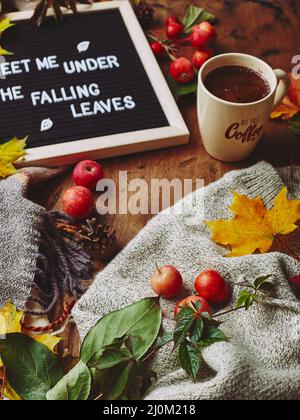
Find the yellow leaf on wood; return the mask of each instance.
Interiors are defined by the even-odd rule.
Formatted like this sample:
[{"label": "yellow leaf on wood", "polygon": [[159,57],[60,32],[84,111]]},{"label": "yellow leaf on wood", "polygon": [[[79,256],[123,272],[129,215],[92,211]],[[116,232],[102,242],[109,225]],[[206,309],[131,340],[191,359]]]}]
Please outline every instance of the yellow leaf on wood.
[{"label": "yellow leaf on wood", "polygon": [[16,173],[16,168],[15,170],[14,164],[18,163],[23,160],[26,153],[25,149],[26,143],[27,138],[21,139],[14,138],[4,144],[0,144],[0,178],[4,178],[13,174]]},{"label": "yellow leaf on wood", "polygon": [[210,228],[212,232],[212,239],[218,244],[231,247],[231,252],[228,256],[234,257],[252,254],[258,250],[262,253],[266,253],[270,250],[277,235],[286,235],[298,229],[296,223],[300,218],[300,200],[289,200],[287,196],[288,191],[285,186],[280,192],[275,199],[273,208],[269,211],[265,206],[262,199],[259,197],[252,199],[246,196],[234,192],[234,199],[230,209],[234,214],[234,218],[230,220],[209,221],[205,222]]},{"label": "yellow leaf on wood", "polygon": [[6,30],[11,27],[15,26],[16,25],[12,23],[9,18],[5,18],[0,21],[0,34],[1,34]]},{"label": "yellow leaf on wood", "polygon": [[[3,32],[12,27],[16,25],[12,23],[9,18],[5,18],[0,21],[0,36],[1,36]],[[8,51],[0,46],[0,55],[13,55],[13,53]]]}]

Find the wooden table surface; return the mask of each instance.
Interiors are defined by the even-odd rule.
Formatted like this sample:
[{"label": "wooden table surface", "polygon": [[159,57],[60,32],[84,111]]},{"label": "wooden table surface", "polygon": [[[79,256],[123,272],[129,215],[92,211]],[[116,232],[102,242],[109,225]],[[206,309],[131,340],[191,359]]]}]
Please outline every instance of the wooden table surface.
[{"label": "wooden table surface", "polygon": [[[263,139],[252,156],[248,160],[238,164],[226,164],[215,160],[206,153],[202,143],[197,122],[196,107],[196,98],[192,96],[181,99],[179,105],[191,134],[189,145],[106,160],[102,162],[106,177],[118,181],[119,171],[128,171],[128,179],[141,178],[150,183],[152,178],[183,179],[203,178],[206,185],[220,178],[225,173],[230,170],[248,166],[261,160],[265,160],[276,166],[281,166],[293,163],[300,164],[300,138],[287,134],[287,124],[279,122],[270,122],[268,126]],[[270,1],[256,0],[244,1],[240,0],[194,0],[193,3],[214,13],[218,20],[218,52],[239,52],[252,54],[265,60],[274,68],[282,68],[287,71],[291,71],[292,66],[291,61],[294,55],[300,54],[299,36],[300,14],[300,2],[296,0],[274,0]],[[116,229],[117,234],[118,248],[121,249],[141,230],[152,216],[148,215],[116,215],[109,219]],[[32,191],[31,198],[49,209],[54,207],[59,208],[61,192],[71,184],[70,171],[67,174]],[[182,15],[186,6],[191,2],[187,0],[168,0],[160,2],[151,1],[156,10],[155,21],[151,27],[151,32],[163,27],[165,18],[169,15]]]}]

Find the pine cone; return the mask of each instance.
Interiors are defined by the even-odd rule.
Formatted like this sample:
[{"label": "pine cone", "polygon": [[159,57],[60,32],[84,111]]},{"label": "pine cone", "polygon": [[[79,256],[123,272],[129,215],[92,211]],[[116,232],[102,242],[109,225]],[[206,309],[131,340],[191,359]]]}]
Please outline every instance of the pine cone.
[{"label": "pine cone", "polygon": [[135,6],[135,12],[141,24],[146,26],[147,25],[152,21],[154,14],[154,9],[151,5],[151,4],[144,0],[141,0],[138,5]]},{"label": "pine cone", "polygon": [[115,230],[109,226],[105,224],[99,224],[95,218],[89,219],[83,224],[78,232],[80,236],[80,240],[84,247],[94,256],[99,259],[104,260],[111,259],[115,252],[115,238],[116,240]]}]

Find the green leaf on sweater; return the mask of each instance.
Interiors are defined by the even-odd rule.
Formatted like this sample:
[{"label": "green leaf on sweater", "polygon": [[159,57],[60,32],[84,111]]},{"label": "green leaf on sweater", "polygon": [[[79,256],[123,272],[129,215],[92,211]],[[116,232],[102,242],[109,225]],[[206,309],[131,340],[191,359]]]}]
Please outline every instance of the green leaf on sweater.
[{"label": "green leaf on sweater", "polygon": [[254,287],[258,290],[260,290],[264,285],[268,283],[269,284],[268,280],[272,277],[274,276],[272,275],[265,275],[267,276],[262,276],[258,278],[254,281]]},{"label": "green leaf on sweater", "polygon": [[132,358],[132,354],[125,348],[119,349],[112,348],[108,346],[103,352],[99,358],[89,362],[88,366],[91,368],[95,368],[99,370],[109,369],[110,368],[118,365],[122,363],[127,362]]},{"label": "green leaf on sweater", "polygon": [[174,333],[172,332],[167,332],[167,333],[158,339],[155,346],[157,348],[163,347],[165,345],[173,341],[174,339]]},{"label": "green leaf on sweater", "polygon": [[207,324],[209,325],[206,325],[202,339],[199,342],[200,346],[206,347],[218,342],[228,341],[228,339],[222,330],[220,329],[216,326],[212,324]]},{"label": "green leaf on sweater", "polygon": [[15,333],[11,334],[7,334],[5,339],[0,340],[0,351],[1,357],[6,369],[6,374],[8,382],[21,398],[25,400],[46,400],[46,393],[50,390],[58,383],[63,376],[63,372],[56,356],[44,345],[36,341],[30,337],[20,333]]},{"label": "green leaf on sweater", "polygon": [[104,390],[104,396],[105,400],[115,400],[119,398],[123,395],[127,385],[129,378],[131,369],[133,365],[133,361],[130,361],[119,365],[115,368],[110,370],[107,376],[107,386]]},{"label": "green leaf on sweater", "polygon": [[195,313],[192,308],[188,307],[182,309],[179,313],[176,318],[177,322],[174,332],[174,349],[176,349],[179,345],[185,341],[190,332],[190,328],[192,327],[195,317]]},{"label": "green leaf on sweater", "polygon": [[202,359],[201,354],[201,350],[192,344],[187,341],[185,341],[180,344],[179,349],[179,359],[181,367],[182,367],[193,380],[195,380],[197,375],[199,371],[201,359]]},{"label": "green leaf on sweater", "polygon": [[190,333],[190,340],[195,343],[199,341],[202,337],[204,329],[204,322],[202,318],[196,318],[193,322]]},{"label": "green leaf on sweater", "polygon": [[56,384],[54,388],[47,392],[47,400],[87,400],[90,394],[91,388],[91,374],[88,368],[84,362],[80,361],[75,367]]},{"label": "green leaf on sweater", "polygon": [[118,338],[127,336],[140,337],[139,345],[135,344],[134,357],[139,360],[149,349],[155,341],[158,335],[161,324],[161,311],[159,307],[159,302],[158,298],[147,298],[138,302],[123,309],[112,312],[104,316],[88,333],[83,343],[81,351],[81,358],[87,365],[95,354],[111,344]]}]

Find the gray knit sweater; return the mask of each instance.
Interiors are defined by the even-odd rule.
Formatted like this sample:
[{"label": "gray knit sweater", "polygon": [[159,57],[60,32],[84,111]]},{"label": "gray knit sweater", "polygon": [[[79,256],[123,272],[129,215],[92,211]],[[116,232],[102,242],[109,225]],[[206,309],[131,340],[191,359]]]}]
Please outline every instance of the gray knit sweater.
[{"label": "gray knit sweater", "polygon": [[13,301],[16,306],[23,309],[31,294],[39,250],[41,235],[41,222],[42,216],[45,210],[38,205],[28,200],[26,196],[29,185],[44,182],[55,176],[60,174],[64,169],[27,168],[23,170],[16,175],[12,176],[5,180],[0,181],[0,308],[9,300]]},{"label": "gray knit sweater", "polygon": [[[194,278],[202,271],[212,267],[223,274],[229,273],[235,299],[240,289],[234,285],[242,279],[252,280],[261,275],[277,274],[277,298],[269,301],[267,305],[251,308],[249,312],[240,311],[229,315],[222,328],[231,341],[215,344],[203,351],[203,364],[198,381],[194,383],[189,380],[185,373],[178,365],[176,355],[171,355],[171,347],[165,346],[153,361],[153,368],[158,374],[158,380],[147,395],[149,399],[300,399],[300,305],[287,279],[300,274],[300,264],[290,256],[275,252],[264,255],[254,255],[237,258],[224,258],[226,251],[210,240],[210,232],[202,220],[209,220],[233,217],[227,207],[231,204],[233,190],[251,197],[262,196],[267,206],[271,206],[274,199],[284,183],[288,185],[292,196],[300,196],[300,167],[294,171],[294,180],[289,179],[287,170],[280,171],[281,178],[269,164],[261,163],[247,170],[231,172],[217,182],[197,192],[185,199],[185,210],[182,216],[163,213],[154,218],[96,279],[93,285],[75,307],[73,314],[83,337],[99,318],[114,309],[121,308],[142,298],[154,295],[148,282],[156,264],[174,264],[183,274],[187,290],[184,294],[192,293]],[[163,323],[165,331],[173,326],[174,301],[163,300],[162,305],[167,313]],[[204,200],[205,214],[201,215],[200,206],[198,221],[194,219],[195,199],[198,206]]]}]

